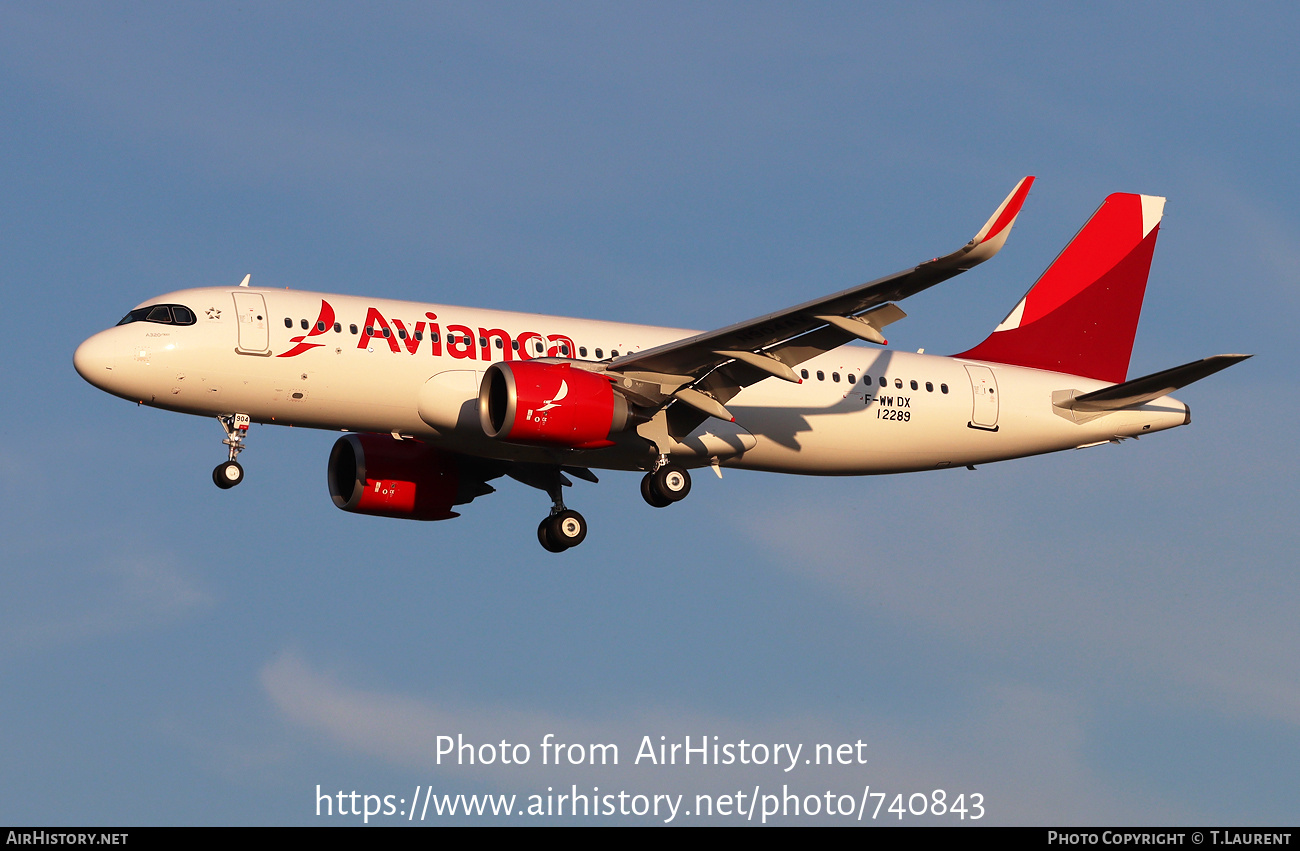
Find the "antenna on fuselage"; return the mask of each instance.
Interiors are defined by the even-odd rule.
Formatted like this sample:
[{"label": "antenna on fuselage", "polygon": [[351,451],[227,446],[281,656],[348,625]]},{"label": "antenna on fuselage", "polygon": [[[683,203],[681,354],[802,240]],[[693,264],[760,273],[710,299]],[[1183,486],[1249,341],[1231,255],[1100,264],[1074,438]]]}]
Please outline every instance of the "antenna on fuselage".
[{"label": "antenna on fuselage", "polygon": [[247,273],[239,286],[247,288],[250,284],[251,277],[251,273]]}]

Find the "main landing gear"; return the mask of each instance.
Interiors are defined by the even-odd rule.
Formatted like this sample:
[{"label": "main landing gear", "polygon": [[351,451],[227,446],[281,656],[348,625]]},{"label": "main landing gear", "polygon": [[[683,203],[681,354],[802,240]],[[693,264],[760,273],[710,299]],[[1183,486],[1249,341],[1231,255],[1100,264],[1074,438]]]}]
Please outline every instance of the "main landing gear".
[{"label": "main landing gear", "polygon": [[[510,474],[531,486],[546,490],[553,503],[550,514],[539,524],[537,534],[539,542],[548,552],[559,553],[578,545],[586,539],[588,524],[581,514],[565,507],[562,490],[567,481],[557,468],[544,475],[523,476],[518,472]],[[646,502],[655,507],[665,507],[686,497],[691,490],[691,478],[689,472],[679,465],[668,461],[666,456],[660,456],[653,470],[644,476],[641,482],[641,491]],[[581,477],[596,481],[588,470]],[[575,468],[565,468],[566,472],[578,474]]]},{"label": "main landing gear", "polygon": [[656,468],[644,476],[641,482],[641,493],[646,502],[654,507],[661,508],[683,499],[689,494],[691,487],[691,477],[686,469],[674,463],[669,462],[661,456]]},{"label": "main landing gear", "polygon": [[566,509],[554,513],[542,520],[538,528],[538,540],[544,548],[553,553],[562,552],[581,543],[586,538],[587,528],[585,518],[576,511]]},{"label": "main landing gear", "polygon": [[223,443],[229,447],[229,459],[213,469],[213,480],[217,487],[224,489],[232,488],[242,482],[244,478],[243,468],[236,460],[238,454],[246,448],[243,442],[250,424],[250,417],[245,414],[230,414],[217,417],[227,435]]},{"label": "main landing gear", "polygon": [[550,515],[542,520],[538,528],[538,540],[545,549],[553,553],[559,553],[582,543],[586,536],[588,529],[586,521],[579,512],[565,508],[562,496],[562,484],[558,475],[552,484],[547,488],[548,494],[552,499],[553,503]]}]

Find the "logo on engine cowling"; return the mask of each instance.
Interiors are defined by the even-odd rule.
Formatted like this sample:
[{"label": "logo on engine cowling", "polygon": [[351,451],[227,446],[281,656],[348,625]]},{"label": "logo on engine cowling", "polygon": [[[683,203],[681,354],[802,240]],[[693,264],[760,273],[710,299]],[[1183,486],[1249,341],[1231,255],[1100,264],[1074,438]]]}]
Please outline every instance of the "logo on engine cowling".
[{"label": "logo on engine cowling", "polygon": [[553,398],[546,400],[539,406],[526,412],[524,421],[545,425],[549,419],[547,412],[559,407],[558,403],[568,395],[568,385],[566,380],[562,379],[560,387],[557,393]]},{"label": "logo on engine cowling", "polygon": [[538,413],[544,413],[558,406],[558,402],[564,399],[568,393],[568,388],[567,381],[562,379],[560,387],[556,396],[549,400],[546,400],[537,410]]}]

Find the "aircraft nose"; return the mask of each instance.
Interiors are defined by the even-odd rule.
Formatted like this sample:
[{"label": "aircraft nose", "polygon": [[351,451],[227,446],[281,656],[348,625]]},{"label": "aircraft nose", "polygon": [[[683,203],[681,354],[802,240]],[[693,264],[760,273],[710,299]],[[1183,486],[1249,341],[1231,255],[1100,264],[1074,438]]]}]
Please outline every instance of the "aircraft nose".
[{"label": "aircraft nose", "polygon": [[92,336],[82,343],[75,351],[73,360],[75,369],[86,381],[104,390],[112,377],[115,358],[114,348],[106,331]]}]

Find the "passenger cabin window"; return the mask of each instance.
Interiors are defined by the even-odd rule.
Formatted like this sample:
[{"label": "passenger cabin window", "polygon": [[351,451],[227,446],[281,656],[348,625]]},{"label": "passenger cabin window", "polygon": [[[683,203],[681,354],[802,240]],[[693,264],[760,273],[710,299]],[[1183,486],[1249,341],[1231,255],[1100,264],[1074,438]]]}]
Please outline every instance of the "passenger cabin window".
[{"label": "passenger cabin window", "polygon": [[322,333],[326,331],[327,327],[326,323],[322,321],[318,321],[317,325],[317,329],[318,333]]},{"label": "passenger cabin window", "polygon": [[949,392],[948,385],[945,383],[940,385],[941,393],[946,394]]},{"label": "passenger cabin window", "polygon": [[595,348],[595,357],[598,359],[603,359],[603,350],[600,348]]},{"label": "passenger cabin window", "polygon": [[349,329],[351,334],[356,335],[358,334],[358,326],[355,324],[350,324]]},{"label": "passenger cabin window", "polygon": [[918,383],[915,379],[910,381],[910,386],[913,391],[915,391],[919,389]]},{"label": "passenger cabin window", "polygon": [[579,346],[579,356],[583,358],[587,358],[587,348],[584,346]]},{"label": "passenger cabin window", "polygon": [[806,369],[801,369],[801,376],[804,380],[809,378],[809,371]]},{"label": "passenger cabin window", "polygon": [[153,305],[130,311],[117,325],[129,324],[133,322],[144,321],[157,324],[192,325],[196,323],[195,315],[189,308],[179,305]]},{"label": "passenger cabin window", "polygon": [[825,379],[824,371],[818,370],[816,373],[817,380],[824,381]]},{"label": "passenger cabin window", "polygon": [[902,389],[903,385],[902,380],[895,378],[894,385],[896,389]]},{"label": "passenger cabin window", "polygon": [[849,384],[856,384],[856,378],[854,374],[851,373],[846,376]]},{"label": "passenger cabin window", "polygon": [[840,374],[837,372],[832,372],[832,381],[836,383],[840,383]]},{"label": "passenger cabin window", "polygon": [[301,330],[308,330],[309,326],[308,319],[307,321],[305,318],[300,320]]},{"label": "passenger cabin window", "polygon": [[934,388],[932,382],[927,381],[925,385],[927,392],[933,392]]},{"label": "passenger cabin window", "polygon": [[333,326],[334,333],[341,333],[342,329],[341,323],[335,322]]},{"label": "passenger cabin window", "polygon": [[292,318],[286,317],[284,321],[285,323],[285,327],[291,329],[293,325]]},{"label": "passenger cabin window", "polygon": [[888,382],[886,377],[883,375],[879,377],[879,387],[888,387]]}]

